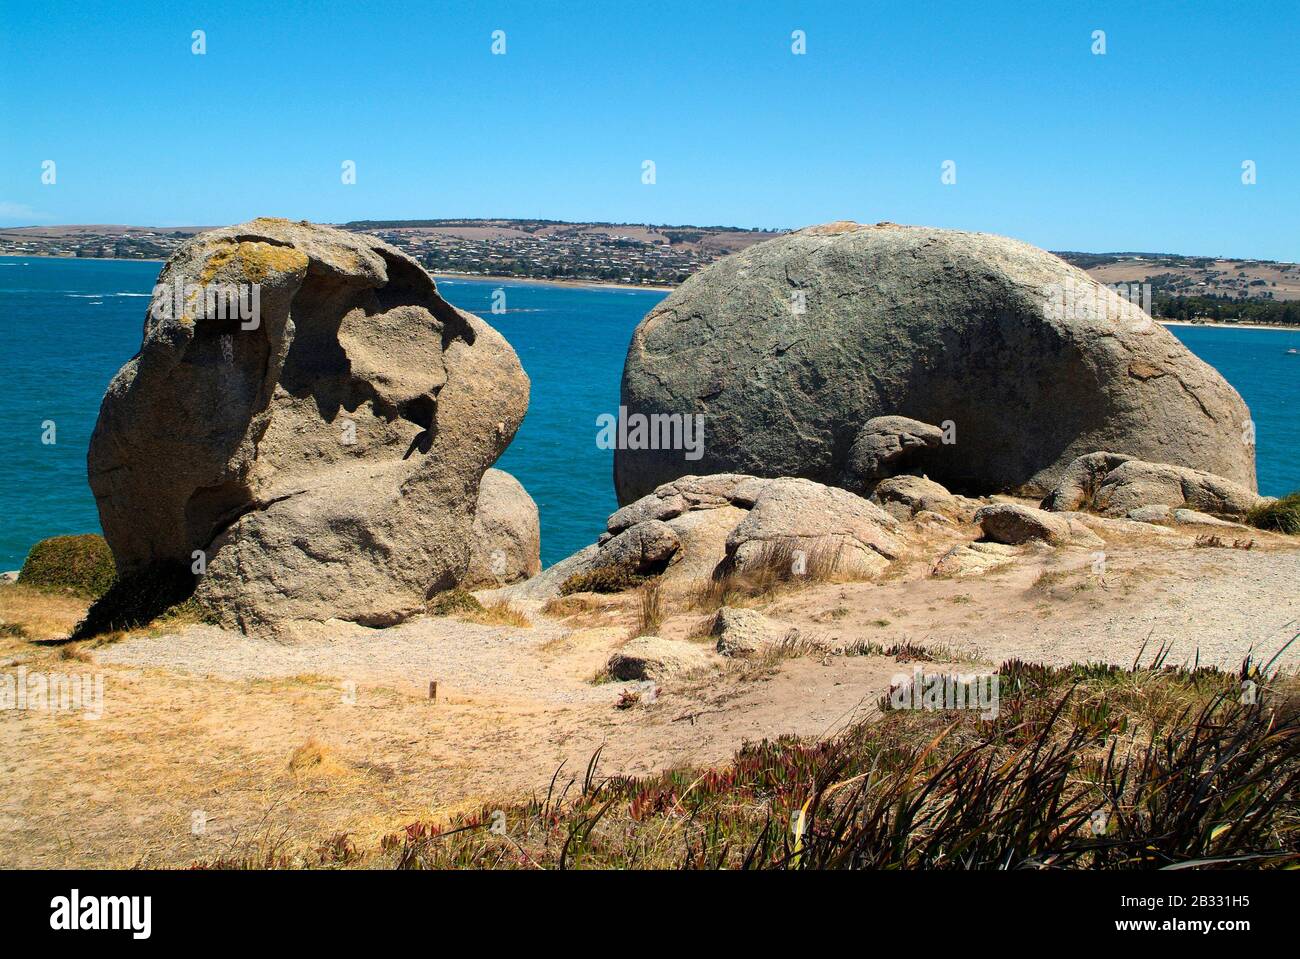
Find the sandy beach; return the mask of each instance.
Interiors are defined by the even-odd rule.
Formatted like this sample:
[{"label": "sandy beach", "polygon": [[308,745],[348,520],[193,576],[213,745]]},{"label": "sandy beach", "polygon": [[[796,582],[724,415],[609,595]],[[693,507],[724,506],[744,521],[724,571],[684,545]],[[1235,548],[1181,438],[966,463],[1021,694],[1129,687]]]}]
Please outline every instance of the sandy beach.
[{"label": "sandy beach", "polygon": [[430,274],[437,280],[468,280],[488,282],[567,287],[576,287],[646,291],[671,292],[676,287],[617,283],[588,279],[552,279],[474,274],[439,273]]},{"label": "sandy beach", "polygon": [[1275,324],[1262,324],[1215,322],[1196,322],[1161,319],[1157,321],[1166,326],[1178,326],[1235,329],[1246,329],[1290,331],[1300,331],[1300,327]]}]

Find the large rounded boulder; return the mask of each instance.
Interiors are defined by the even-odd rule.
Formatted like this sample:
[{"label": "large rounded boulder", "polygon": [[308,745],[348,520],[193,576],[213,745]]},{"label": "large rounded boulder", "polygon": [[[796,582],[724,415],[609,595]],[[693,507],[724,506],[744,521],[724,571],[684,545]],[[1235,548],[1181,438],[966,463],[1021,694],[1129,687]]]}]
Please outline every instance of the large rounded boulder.
[{"label": "large rounded boulder", "polygon": [[[852,487],[852,454],[864,426],[875,417],[905,417],[942,428],[943,442],[916,447],[907,467],[961,493],[1047,492],[1075,457],[1101,449],[1218,474],[1254,490],[1255,472],[1245,403],[1225,380],[1137,306],[1046,251],[1005,237],[928,228],[841,222],[785,235],[725,258],[687,280],[639,323],[629,348],[621,387],[627,420],[652,424],[615,451],[615,483],[620,502],[629,503],[681,475],[727,472],[799,477]],[[653,428],[674,418],[703,417],[703,448],[678,449]]]},{"label": "large rounded boulder", "polygon": [[428,596],[459,581],[466,571],[480,479],[510,441],[527,409],[528,381],[510,345],[483,321],[448,304],[416,261],[375,238],[288,220],[260,219],[200,235],[180,248],[162,269],[146,318],[141,351],[117,373],[104,398],[89,450],[88,471],[106,539],[123,576],[185,567],[197,574],[196,598],[225,625],[251,632],[276,632],[287,621],[338,618],[370,625],[394,623],[420,609]]}]

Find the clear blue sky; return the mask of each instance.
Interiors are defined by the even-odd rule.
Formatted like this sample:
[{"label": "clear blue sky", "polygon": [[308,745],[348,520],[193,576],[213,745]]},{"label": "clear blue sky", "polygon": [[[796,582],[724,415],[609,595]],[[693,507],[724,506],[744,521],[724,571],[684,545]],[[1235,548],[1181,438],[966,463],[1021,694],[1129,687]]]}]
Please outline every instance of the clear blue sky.
[{"label": "clear blue sky", "polygon": [[[1053,249],[1162,251],[1300,260],[1300,2],[973,3],[623,2],[248,3],[10,3],[0,8],[0,223],[224,224],[266,214],[318,220],[486,216],[791,227],[840,218],[925,224],[1004,233]],[[791,31],[806,30],[807,55],[791,54]],[[206,30],[207,55],[191,54],[193,29]],[[506,31],[507,54],[491,55],[491,32]],[[1257,184],[1241,184],[1242,160],[1256,161]],[[57,184],[41,184],[41,163],[56,160]],[[357,184],[340,183],[342,161],[357,163]],[[957,184],[939,182],[944,160],[956,161]],[[641,163],[656,162],[657,184],[641,184]],[[1091,33],[1105,30],[1107,53],[1093,55]]]}]

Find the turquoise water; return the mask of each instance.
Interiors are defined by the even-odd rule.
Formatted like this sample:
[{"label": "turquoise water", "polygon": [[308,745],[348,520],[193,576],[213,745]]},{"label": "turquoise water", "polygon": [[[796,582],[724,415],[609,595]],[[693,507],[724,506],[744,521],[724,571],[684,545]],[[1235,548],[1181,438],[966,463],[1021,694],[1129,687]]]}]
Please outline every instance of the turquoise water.
[{"label": "turquoise water", "polygon": [[[85,455],[103,391],[114,373],[138,349],[148,295],[159,269],[158,263],[0,257],[0,389],[0,435],[5,453],[0,460],[0,569],[18,568],[32,543],[49,535],[98,531],[97,513],[85,478]],[[517,476],[537,502],[542,516],[542,562],[551,563],[592,542],[616,505],[612,485],[612,452],[595,446],[597,415],[616,412],[622,364],[632,329],[664,293],[470,280],[442,280],[438,288],[455,305],[485,317],[511,341],[532,381],[529,413],[516,438],[497,465]],[[1300,356],[1286,356],[1285,349],[1300,346],[1300,332],[1172,327],[1193,351],[1220,370],[1249,403],[1257,426],[1259,484],[1262,492],[1278,495],[1300,487],[1300,431],[1293,408],[1300,397]],[[507,313],[491,314],[493,290],[505,288]],[[54,421],[56,443],[42,444],[43,422]]]}]

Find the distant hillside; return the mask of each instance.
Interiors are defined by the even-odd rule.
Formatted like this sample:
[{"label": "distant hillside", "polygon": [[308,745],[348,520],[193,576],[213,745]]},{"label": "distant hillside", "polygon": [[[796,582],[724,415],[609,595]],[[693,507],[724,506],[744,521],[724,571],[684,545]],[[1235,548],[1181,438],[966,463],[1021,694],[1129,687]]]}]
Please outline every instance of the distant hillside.
[{"label": "distant hillside", "polygon": [[[433,273],[672,286],[720,257],[778,235],[784,231],[718,226],[668,225],[496,218],[448,218],[400,220],[359,220],[341,224],[341,228],[376,235],[409,253]],[[1150,284],[1155,315],[1165,318],[1300,324],[1300,264],[1160,253],[1063,251],[1056,254],[1107,284]],[[210,227],[151,227],[116,225],[45,226],[0,229],[0,255],[65,256],[164,259],[185,239]]]}]

